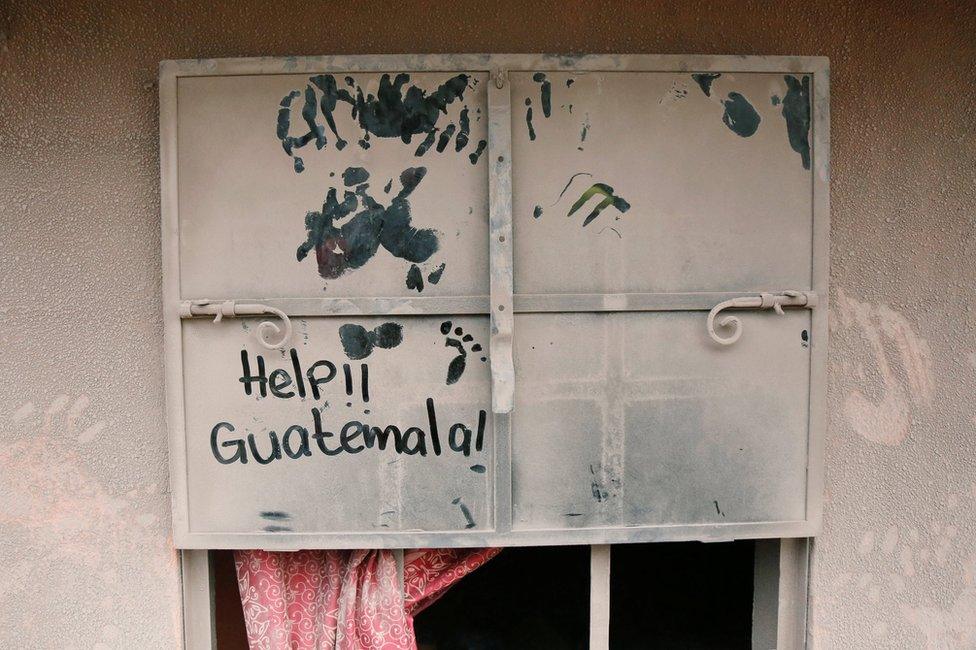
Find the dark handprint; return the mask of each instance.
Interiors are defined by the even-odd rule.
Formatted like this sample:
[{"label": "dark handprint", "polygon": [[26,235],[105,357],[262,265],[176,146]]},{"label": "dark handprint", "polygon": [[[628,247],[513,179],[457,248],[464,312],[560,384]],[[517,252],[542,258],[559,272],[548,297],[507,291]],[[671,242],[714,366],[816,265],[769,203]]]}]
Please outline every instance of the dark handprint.
[{"label": "dark handprint", "polygon": [[[360,183],[353,191],[345,190],[343,200],[339,202],[335,188],[330,188],[321,211],[306,213],[307,240],[297,249],[297,259],[301,262],[314,248],[320,276],[327,279],[339,278],[346,270],[359,268],[370,260],[381,246],[393,255],[409,262],[418,263],[428,260],[439,247],[437,232],[431,229],[416,229],[411,224],[411,212],[408,197],[426,176],[426,167],[404,169],[400,176],[402,189],[387,206],[380,205],[368,193],[368,183]],[[354,180],[365,180],[369,177],[364,171],[354,175]],[[363,208],[342,224],[338,223],[361,207]]]},{"label": "dark handprint", "polygon": [[[402,72],[391,80],[390,74],[382,74],[376,96],[367,93],[350,77],[345,78],[346,87],[340,86],[333,75],[326,74],[311,76],[304,92],[293,90],[281,100],[277,120],[277,135],[286,153],[294,158],[294,169],[299,173],[304,170],[303,160],[294,152],[315,140],[317,150],[327,146],[325,126],[317,122],[317,112],[321,113],[323,119],[335,138],[335,147],[341,151],[347,144],[338,133],[334,115],[339,103],[348,105],[352,116],[364,132],[358,143],[364,150],[370,147],[370,136],[389,138],[397,137],[409,145],[414,135],[426,135],[414,153],[422,157],[437,141],[436,150],[443,153],[453,136],[458,153],[468,145],[470,130],[468,107],[462,107],[457,124],[450,122],[441,130],[437,125],[442,115],[447,115],[448,106],[457,101],[463,101],[463,94],[469,87],[470,76],[459,74],[449,79],[429,94],[417,85],[407,86],[411,76]],[[290,136],[294,100],[303,95],[304,99],[301,115],[309,130],[304,135]],[[485,141],[479,141],[478,153],[484,150]],[[479,156],[471,156],[472,164],[476,163]]]}]

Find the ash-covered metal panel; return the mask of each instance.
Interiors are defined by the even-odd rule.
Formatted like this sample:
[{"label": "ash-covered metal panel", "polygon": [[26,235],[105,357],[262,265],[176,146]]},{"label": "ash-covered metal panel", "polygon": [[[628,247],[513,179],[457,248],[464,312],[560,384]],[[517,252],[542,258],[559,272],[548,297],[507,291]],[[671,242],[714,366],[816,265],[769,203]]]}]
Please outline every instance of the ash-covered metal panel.
[{"label": "ash-covered metal panel", "polygon": [[736,72],[542,72],[512,74],[513,120],[513,217],[515,232],[515,293],[586,293],[740,291],[811,288],[812,228],[812,178],[809,148],[809,75]]},{"label": "ash-covered metal panel", "polygon": [[514,523],[515,530],[695,524],[798,520],[805,515],[807,451],[810,316],[808,312],[789,312],[784,318],[766,312],[742,316],[746,334],[730,350],[714,345],[701,325],[700,312],[655,312],[527,314],[517,315],[516,371],[518,380],[512,434]]},{"label": "ash-covered metal panel", "polygon": [[487,174],[484,156],[487,147],[486,78],[485,73],[391,73],[338,73],[188,77],[178,79],[178,152],[181,287],[182,297],[256,298],[488,295],[487,215]]},{"label": "ash-covered metal panel", "polygon": [[[513,523],[515,530],[642,526],[802,520],[806,517],[811,345],[810,313],[740,315],[744,338],[728,348],[709,339],[699,311],[640,310],[632,295],[696,292],[741,292],[813,288],[813,213],[809,121],[811,76],[755,72],[633,72],[548,70],[511,73],[513,105],[513,218],[515,233],[515,292],[537,308],[554,311],[516,316],[516,405],[512,423]],[[587,312],[601,299],[611,313]]]},{"label": "ash-covered metal panel", "polygon": [[[492,446],[489,374],[484,352],[470,351],[487,340],[487,317],[439,318],[437,317],[298,318],[290,347],[271,351],[255,343],[253,320],[189,321],[184,327],[184,354],[194,372],[187,372],[185,388],[190,531],[213,533],[290,533],[385,532],[411,530],[466,530],[491,527]],[[459,339],[470,354],[463,369],[456,361],[459,352],[444,342]]]},{"label": "ash-covered metal panel", "polygon": [[810,535],[819,526],[825,315],[818,306],[826,295],[826,161],[818,157],[815,106],[827,106],[824,61],[790,58],[498,55],[433,55],[425,57],[366,57],[170,62],[161,76],[168,401],[176,542],[182,547],[381,547],[581,543]]}]

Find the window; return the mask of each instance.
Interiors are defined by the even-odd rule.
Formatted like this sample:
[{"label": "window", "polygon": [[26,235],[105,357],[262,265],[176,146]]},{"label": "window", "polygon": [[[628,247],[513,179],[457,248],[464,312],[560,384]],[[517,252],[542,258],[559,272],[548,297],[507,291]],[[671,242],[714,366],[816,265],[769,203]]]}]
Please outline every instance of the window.
[{"label": "window", "polygon": [[161,136],[164,214],[166,351],[175,537],[180,548],[402,547],[621,543],[813,535],[819,525],[826,316],[828,134],[826,61],[819,58],[488,55],[165,62],[161,74]]},{"label": "window", "polygon": [[[631,544],[608,547],[512,547],[464,579],[416,618],[415,625],[420,649],[542,647],[554,649],[585,648],[762,648],[785,647],[804,635],[805,544],[760,540],[710,544],[686,543]],[[214,649],[236,650],[248,647],[231,552],[219,551],[209,554],[213,575],[214,613],[213,617]]]}]

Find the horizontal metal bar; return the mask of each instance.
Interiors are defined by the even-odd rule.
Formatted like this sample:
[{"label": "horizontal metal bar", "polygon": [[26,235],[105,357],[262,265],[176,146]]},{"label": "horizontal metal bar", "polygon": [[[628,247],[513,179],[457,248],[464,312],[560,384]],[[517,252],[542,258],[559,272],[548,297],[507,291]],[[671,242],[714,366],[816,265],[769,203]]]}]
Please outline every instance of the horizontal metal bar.
[{"label": "horizontal metal bar", "polygon": [[[277,298],[234,299],[235,303],[259,303],[279,310],[290,317],[341,316],[407,316],[481,314],[488,315],[490,307],[489,296],[458,296],[454,297],[383,297],[361,298]],[[760,292],[737,292],[571,294],[514,294],[514,311],[518,313],[577,312],[677,311],[709,311],[723,301],[750,295],[761,296]]]},{"label": "horizontal metal bar", "polygon": [[828,67],[827,57],[778,56],[690,55],[618,54],[576,55],[541,54],[410,54],[404,55],[338,55],[177,60],[161,61],[160,74],[179,77],[260,74],[306,74],[318,72],[356,72],[429,71],[443,72],[504,70],[509,71],[531,71],[546,70],[576,72],[689,72],[702,71],[743,73],[758,72],[807,73],[825,72]]},{"label": "horizontal metal bar", "polygon": [[524,313],[541,312],[603,312],[626,311],[709,311],[718,304],[724,301],[751,295],[760,296],[761,292],[737,291],[733,292],[645,293],[587,294],[515,294],[515,311]]},{"label": "horizontal metal bar", "polygon": [[256,533],[177,533],[175,543],[178,548],[199,548],[220,549],[258,548],[268,550],[372,548],[476,547],[495,546],[535,546],[630,543],[672,541],[724,542],[739,539],[789,538],[811,536],[815,529],[815,522],[802,521],[788,521],[642,526],[623,526],[596,528],[517,530],[506,532],[482,531],[426,531],[384,532]]},{"label": "horizontal metal bar", "polygon": [[[237,303],[257,303],[280,310],[289,317],[324,316],[377,315],[436,315],[489,314],[489,296],[484,296],[427,297],[311,298],[239,298],[231,301]],[[222,298],[210,302],[222,302]]]}]

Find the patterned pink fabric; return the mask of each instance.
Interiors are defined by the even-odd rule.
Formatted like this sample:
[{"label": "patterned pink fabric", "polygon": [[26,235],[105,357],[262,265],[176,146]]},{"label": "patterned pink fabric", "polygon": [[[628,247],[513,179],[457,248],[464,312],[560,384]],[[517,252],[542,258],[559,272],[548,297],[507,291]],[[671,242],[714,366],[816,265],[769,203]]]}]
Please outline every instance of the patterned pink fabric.
[{"label": "patterned pink fabric", "polygon": [[484,549],[424,549],[408,550],[404,552],[404,590],[405,608],[410,617],[411,630],[413,616],[418,614],[446,593],[451,586],[501,552],[501,548],[486,548]]},{"label": "patterned pink fabric", "polygon": [[235,561],[249,644],[252,650],[416,650],[413,617],[444,594],[449,587],[496,555],[501,549],[418,549],[404,552],[404,581],[402,591],[398,579],[395,553],[389,550],[312,550],[293,552],[235,551]]}]

